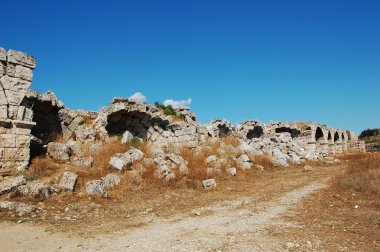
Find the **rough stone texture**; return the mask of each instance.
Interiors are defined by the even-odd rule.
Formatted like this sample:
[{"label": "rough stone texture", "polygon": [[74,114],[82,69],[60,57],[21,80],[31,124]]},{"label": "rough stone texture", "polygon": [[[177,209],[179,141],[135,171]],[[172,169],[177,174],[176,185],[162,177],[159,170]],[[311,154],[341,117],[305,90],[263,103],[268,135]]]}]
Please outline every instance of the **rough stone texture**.
[{"label": "rough stone texture", "polygon": [[92,166],[93,162],[94,161],[92,157],[74,157],[71,162],[72,165],[80,167],[87,167],[87,168]]},{"label": "rough stone texture", "polygon": [[108,195],[106,191],[105,190],[104,185],[102,180],[93,180],[86,183],[86,190],[87,194],[102,197],[108,197]]},{"label": "rough stone texture", "polygon": [[19,186],[18,189],[17,189],[20,194],[24,196],[28,196],[34,198],[42,199],[46,198],[50,195],[52,191],[50,187],[46,185],[41,182],[37,181],[31,181],[24,185]]},{"label": "rough stone texture", "polygon": [[121,182],[120,176],[116,175],[118,174],[111,174],[113,173],[109,174],[102,179],[104,187],[106,188],[109,187],[113,187],[117,185]]},{"label": "rough stone texture", "polygon": [[50,142],[47,147],[47,152],[49,156],[50,157],[56,160],[66,162],[70,160],[70,151],[69,147],[65,144],[60,143]]},{"label": "rough stone texture", "polygon": [[124,153],[118,153],[113,156],[109,162],[110,166],[120,171],[126,168],[129,168],[133,163],[134,162],[140,160],[144,157],[144,155],[140,150],[133,148],[128,151]]},{"label": "rough stone texture", "polygon": [[232,168],[227,168],[226,171],[227,173],[233,176],[236,176],[237,175],[237,171],[235,167],[230,167]]},{"label": "rough stone texture", "polygon": [[216,187],[216,181],[213,179],[206,179],[208,180],[203,180],[202,182],[202,186],[206,189],[207,189],[211,188]]},{"label": "rough stone texture", "polygon": [[59,184],[59,187],[64,190],[69,191],[74,191],[76,182],[78,177],[77,175],[71,172],[65,172],[63,175]]},{"label": "rough stone texture", "polygon": [[[29,162],[30,154],[30,129],[36,124],[32,122],[33,116],[32,105],[24,100],[28,91],[33,77],[32,70],[35,66],[35,59],[31,56],[18,51],[10,50],[6,53],[4,49],[0,47],[0,150],[2,147],[0,158],[0,169],[6,169],[11,168],[20,171],[26,169]],[[20,138],[20,135],[24,135],[23,139]],[[11,145],[9,141],[13,142]]]},{"label": "rough stone texture", "polygon": [[25,214],[28,214],[36,210],[37,209],[33,206],[28,204],[23,203],[6,201],[2,201],[1,203],[0,201],[0,211],[14,211],[16,212],[21,216]]},{"label": "rough stone texture", "polygon": [[16,189],[20,186],[26,184],[26,180],[24,176],[22,175],[21,175],[14,178],[11,178],[1,182],[0,185],[0,195],[10,192]]},{"label": "rough stone texture", "polygon": [[8,62],[21,65],[24,66],[34,69],[36,66],[36,59],[32,56],[22,52],[10,49],[7,53],[7,58]]}]

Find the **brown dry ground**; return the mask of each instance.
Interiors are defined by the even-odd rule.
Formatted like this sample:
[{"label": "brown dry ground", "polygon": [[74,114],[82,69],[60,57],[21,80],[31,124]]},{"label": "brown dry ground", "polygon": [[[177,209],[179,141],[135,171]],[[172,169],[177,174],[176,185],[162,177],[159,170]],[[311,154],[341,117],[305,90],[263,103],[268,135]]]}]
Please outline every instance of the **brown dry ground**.
[{"label": "brown dry ground", "polygon": [[[201,217],[217,215],[211,206],[222,202],[227,205],[237,199],[242,200],[241,207],[255,213],[263,211],[263,203],[270,202],[275,205],[277,200],[295,190],[301,189],[313,183],[327,183],[330,187],[316,192],[290,207],[284,215],[277,216],[280,220],[275,221],[260,231],[269,244],[277,244],[271,249],[281,251],[287,248],[286,244],[289,243],[288,249],[300,251],[380,251],[380,196],[379,192],[380,178],[380,154],[341,156],[342,161],[341,165],[329,165],[321,163],[311,163],[315,171],[304,173],[301,165],[288,168],[273,168],[263,171],[253,169],[249,171],[238,170],[238,177],[217,176],[217,188],[210,190],[200,188],[199,181],[180,178],[174,183],[165,184],[147,180],[149,183],[133,184],[132,180],[126,180],[113,191],[109,191],[110,199],[91,198],[80,192],[76,194],[63,193],[49,198],[39,205],[43,209],[42,213],[27,217],[11,216],[5,213],[0,213],[0,217],[4,226],[21,221],[25,223],[12,225],[26,225],[25,230],[35,227],[42,227],[51,232],[62,233],[84,238],[98,237],[128,230],[137,231],[146,228],[160,220],[166,220],[178,218],[194,218],[194,211],[199,213]],[[257,244],[245,244],[254,248]]]}]

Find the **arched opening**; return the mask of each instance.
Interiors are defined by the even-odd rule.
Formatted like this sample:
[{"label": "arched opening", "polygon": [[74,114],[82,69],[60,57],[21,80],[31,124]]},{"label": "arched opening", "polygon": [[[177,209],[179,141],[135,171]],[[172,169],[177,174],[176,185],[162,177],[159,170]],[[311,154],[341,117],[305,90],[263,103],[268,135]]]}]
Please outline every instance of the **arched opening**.
[{"label": "arched opening", "polygon": [[351,141],[351,132],[350,131],[346,131],[347,136],[347,140],[350,141]]},{"label": "arched opening", "polygon": [[252,140],[250,139],[256,138],[260,138],[263,134],[263,128],[260,126],[255,126],[254,129],[248,131],[247,136],[246,134],[247,139]]},{"label": "arched opening", "polygon": [[37,123],[31,130],[31,134],[32,136],[30,144],[30,155],[31,159],[37,156],[43,155],[46,153],[46,149],[44,146],[50,142],[55,140],[57,137],[62,135],[62,128],[61,121],[57,112],[61,109],[59,107],[52,105],[52,102],[48,100],[34,99],[30,99],[30,102],[34,105],[32,106],[33,114],[33,121]]},{"label": "arched opening", "polygon": [[224,125],[218,125],[219,135],[220,138],[224,137],[228,137],[231,133],[232,132],[230,128]]},{"label": "arched opening", "polygon": [[315,134],[315,141],[318,141],[316,142],[323,140],[324,140],[324,135],[322,129],[319,127],[317,127]]},{"label": "arched opening", "polygon": [[329,130],[328,135],[328,140],[331,140],[332,138],[331,132]]},{"label": "arched opening", "polygon": [[339,136],[338,132],[335,132],[334,137],[334,143],[339,140]]},{"label": "arched opening", "polygon": [[275,131],[277,133],[281,133],[285,132],[290,133],[292,138],[294,138],[298,137],[301,133],[301,131],[294,128],[284,127],[278,127],[280,128],[276,128]]},{"label": "arched opening", "polygon": [[131,132],[135,136],[145,139],[147,138],[148,129],[152,126],[161,128],[165,130],[168,123],[164,121],[157,119],[153,119],[149,114],[137,111],[131,111],[121,110],[110,114],[107,118],[107,124],[105,128],[110,136],[114,136],[123,134],[127,130]]},{"label": "arched opening", "polygon": [[342,141],[346,140],[345,139],[344,133],[342,131],[341,136]]}]

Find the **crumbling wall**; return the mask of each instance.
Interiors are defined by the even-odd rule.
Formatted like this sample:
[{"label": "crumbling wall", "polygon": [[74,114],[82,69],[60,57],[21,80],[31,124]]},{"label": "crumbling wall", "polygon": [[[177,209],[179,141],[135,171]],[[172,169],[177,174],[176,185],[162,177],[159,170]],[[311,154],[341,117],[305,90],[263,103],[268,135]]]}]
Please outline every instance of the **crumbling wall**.
[{"label": "crumbling wall", "polygon": [[36,124],[32,122],[33,116],[32,105],[25,97],[31,83],[33,76],[33,70],[36,66],[36,61],[34,57],[19,51],[11,50],[7,52],[2,48],[0,48],[0,169],[13,168],[20,170],[26,169],[29,163],[30,151],[30,138],[31,128]]}]

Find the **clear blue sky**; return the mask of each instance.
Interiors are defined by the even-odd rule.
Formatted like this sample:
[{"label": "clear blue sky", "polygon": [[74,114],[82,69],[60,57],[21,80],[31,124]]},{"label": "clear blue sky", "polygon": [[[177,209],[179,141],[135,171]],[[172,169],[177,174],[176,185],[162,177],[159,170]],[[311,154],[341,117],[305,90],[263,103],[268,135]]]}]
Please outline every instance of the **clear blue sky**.
[{"label": "clear blue sky", "polygon": [[333,1],[283,0],[273,1],[183,1],[179,0],[167,1],[23,1],[1,1],[0,47],[25,51],[37,57],[38,62],[32,87],[42,92],[51,89],[69,108],[96,110],[107,104],[115,96],[127,97],[136,92],[142,92],[151,103],[168,99],[181,100],[192,98],[191,110],[195,112],[202,123],[215,118],[226,118],[234,123],[249,119],[257,119],[264,122],[275,121],[316,121],[336,127],[352,129],[359,133],[363,128],[380,127],[380,1]]}]

